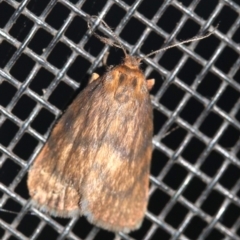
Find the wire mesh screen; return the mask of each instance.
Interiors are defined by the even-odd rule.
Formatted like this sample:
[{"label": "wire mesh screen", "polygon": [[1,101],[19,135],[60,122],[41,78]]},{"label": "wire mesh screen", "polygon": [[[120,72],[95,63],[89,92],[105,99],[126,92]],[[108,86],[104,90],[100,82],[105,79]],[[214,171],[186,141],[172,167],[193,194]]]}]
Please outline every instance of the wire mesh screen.
[{"label": "wire mesh screen", "polygon": [[[122,239],[240,239],[240,82],[240,0],[186,0],[178,1],[164,0],[103,0],[99,1],[81,0],[1,0],[0,5],[0,207],[0,239],[115,239],[115,234],[100,229],[88,223],[84,217],[69,219],[55,218],[29,207],[29,196],[26,184],[27,172],[49,135],[51,127],[68,105],[74,95],[84,87],[90,74],[94,71],[99,73],[102,60],[109,50],[108,65],[120,64],[123,54],[121,50],[107,46],[91,35],[87,26],[87,15],[97,15],[113,28],[123,45],[131,54],[142,55],[176,42],[205,34],[219,25],[211,36],[203,40],[180,46],[163,52],[144,60],[141,66],[148,78],[155,78],[155,85],[151,92],[154,111],[154,133],[148,210],[140,229],[127,235],[122,233],[118,237]],[[109,32],[99,24],[95,29],[109,38]]]}]

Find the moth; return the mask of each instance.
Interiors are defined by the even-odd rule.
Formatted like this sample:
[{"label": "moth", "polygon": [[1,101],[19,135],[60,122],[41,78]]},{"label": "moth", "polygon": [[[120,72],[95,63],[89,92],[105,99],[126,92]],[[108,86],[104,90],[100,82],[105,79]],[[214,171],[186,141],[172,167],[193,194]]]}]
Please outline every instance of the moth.
[{"label": "moth", "polygon": [[148,199],[150,162],[152,151],[153,115],[149,92],[154,84],[154,79],[146,79],[139,66],[142,59],[128,55],[125,51],[125,57],[122,63],[108,70],[102,77],[94,73],[87,87],[79,94],[54,127],[48,140],[38,155],[29,171],[27,183],[33,206],[52,215],[66,218],[76,216],[84,215],[90,223],[107,230],[115,232],[121,231],[127,233],[140,227],[146,210]]},{"label": "moth", "polygon": [[127,54],[123,63],[106,72],[103,76],[93,75],[87,87],[79,94],[60,119],[54,128],[47,142],[35,160],[29,172],[27,184],[32,201],[32,205],[43,211],[59,217],[69,217],[84,215],[91,223],[108,230],[115,232],[121,231],[126,233],[140,227],[145,213],[148,200],[149,173],[152,150],[153,118],[152,109],[149,92],[154,83],[154,79],[146,80],[143,73],[139,68],[140,60]]}]

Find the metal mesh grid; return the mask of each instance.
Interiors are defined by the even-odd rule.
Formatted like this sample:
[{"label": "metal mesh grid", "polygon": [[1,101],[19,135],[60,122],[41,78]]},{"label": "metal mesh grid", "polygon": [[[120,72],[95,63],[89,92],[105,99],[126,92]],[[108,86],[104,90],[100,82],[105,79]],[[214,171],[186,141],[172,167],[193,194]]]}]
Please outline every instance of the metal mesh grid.
[{"label": "metal mesh grid", "polygon": [[[86,73],[92,73],[99,65],[104,55],[110,49],[87,33],[86,14],[96,14],[107,21],[111,27],[116,27],[116,31],[126,48],[133,54],[144,54],[169,44],[174,40],[183,40],[204,33],[219,23],[219,27],[210,38],[161,53],[152,59],[145,60],[142,67],[149,78],[154,77],[157,83],[152,91],[154,110],[154,148],[151,172],[151,184],[148,209],[142,228],[128,235],[120,234],[122,239],[240,239],[240,112],[240,44],[240,2],[236,0],[203,1],[189,0],[182,1],[134,0],[83,1],[45,0],[2,0],[0,4],[0,173],[0,207],[20,213],[0,212],[0,239],[114,239],[115,235],[90,225],[83,217],[79,219],[65,219],[53,218],[34,209],[28,212],[29,198],[26,186],[26,178],[28,169],[49,135],[49,127],[60,115],[72,95],[79,87],[84,85]],[[111,48],[108,63],[117,64],[123,53]],[[163,137],[168,130],[177,125],[178,129]],[[103,27],[97,28],[110,37]]]}]

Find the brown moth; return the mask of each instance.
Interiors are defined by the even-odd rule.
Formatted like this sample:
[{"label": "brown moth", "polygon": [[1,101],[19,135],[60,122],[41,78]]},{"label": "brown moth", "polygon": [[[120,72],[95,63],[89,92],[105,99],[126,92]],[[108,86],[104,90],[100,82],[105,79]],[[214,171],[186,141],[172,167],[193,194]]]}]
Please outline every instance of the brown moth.
[{"label": "brown moth", "polygon": [[113,68],[100,77],[95,73],[86,88],[79,94],[60,119],[53,129],[47,142],[36,159],[29,172],[27,185],[32,199],[32,205],[55,216],[68,217],[83,215],[92,223],[107,230],[127,232],[139,228],[142,222],[145,213],[148,200],[149,173],[152,150],[153,118],[149,91],[154,83],[154,79],[146,80],[143,73],[139,68],[140,59],[126,54],[123,63]]},{"label": "brown moth", "polygon": [[146,80],[142,72],[139,68],[139,62],[137,58],[127,55],[122,63],[100,77],[94,76],[89,84],[77,97],[67,110],[53,129],[50,137],[35,161],[28,174],[28,186],[33,205],[38,208],[55,216],[68,217],[84,214],[91,223],[114,232],[119,231],[127,232],[138,228],[141,224],[146,209],[148,197],[149,171],[152,149],[152,144],[151,140],[153,131],[152,108],[148,90],[153,86],[153,80]]},{"label": "brown moth", "polygon": [[32,199],[32,205],[43,211],[59,217],[70,217],[84,215],[92,223],[102,228],[115,232],[121,231],[126,233],[140,227],[147,207],[149,182],[149,173],[152,150],[153,117],[149,91],[154,86],[154,79],[146,80],[139,66],[141,59],[126,54],[123,63],[107,71],[103,76],[93,75],[87,87],[79,94],[60,119],[53,129],[47,142],[36,159],[29,172],[27,185]]}]

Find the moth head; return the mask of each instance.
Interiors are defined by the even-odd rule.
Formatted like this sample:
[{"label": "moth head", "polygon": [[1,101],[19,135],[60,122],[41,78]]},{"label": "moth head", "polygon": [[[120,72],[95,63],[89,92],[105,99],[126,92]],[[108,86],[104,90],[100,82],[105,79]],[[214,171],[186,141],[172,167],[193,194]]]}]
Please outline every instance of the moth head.
[{"label": "moth head", "polygon": [[126,55],[124,59],[124,65],[125,65],[131,69],[139,69],[140,62],[141,60],[140,58],[129,55]]}]

